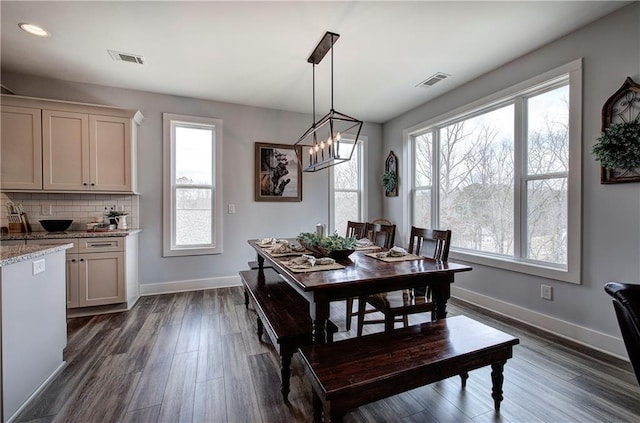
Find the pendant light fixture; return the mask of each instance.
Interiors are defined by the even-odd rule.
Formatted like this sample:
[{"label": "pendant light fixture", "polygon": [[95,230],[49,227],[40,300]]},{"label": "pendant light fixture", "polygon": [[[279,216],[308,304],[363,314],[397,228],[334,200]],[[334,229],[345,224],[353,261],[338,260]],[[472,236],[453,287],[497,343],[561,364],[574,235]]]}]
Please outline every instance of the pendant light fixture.
[{"label": "pendant light fixture", "polygon": [[[308,172],[315,172],[335,165],[350,160],[359,137],[363,122],[359,120],[334,110],[333,99],[333,45],[341,35],[331,32],[326,32],[306,62],[313,64],[313,93],[312,97],[313,105],[312,125],[294,144],[296,150],[302,156],[298,158],[303,171]],[[331,51],[331,107],[329,112],[319,120],[315,122],[315,65],[320,63],[328,51]],[[347,139],[348,143],[341,143],[341,139]]]}]

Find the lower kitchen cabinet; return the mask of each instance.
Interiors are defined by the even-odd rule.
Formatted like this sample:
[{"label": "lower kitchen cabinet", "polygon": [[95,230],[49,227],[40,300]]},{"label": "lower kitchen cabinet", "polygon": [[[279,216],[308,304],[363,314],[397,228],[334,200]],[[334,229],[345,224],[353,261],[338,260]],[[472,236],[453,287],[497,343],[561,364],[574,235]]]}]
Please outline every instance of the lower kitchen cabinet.
[{"label": "lower kitchen cabinet", "polygon": [[78,307],[84,307],[118,303],[122,303],[126,301],[124,267],[125,261],[124,256],[124,252],[99,252],[97,253],[88,253],[78,254],[78,259],[77,263],[78,271]]},{"label": "lower kitchen cabinet", "polygon": [[[135,304],[139,296],[137,269],[137,234],[121,237],[77,238],[66,238],[27,240],[27,244],[60,244],[71,243],[75,246],[66,252],[66,290],[67,308],[84,312],[81,314],[91,314],[92,307],[101,306],[100,311],[114,311],[128,309]],[[109,309],[110,304],[117,307]]]}]

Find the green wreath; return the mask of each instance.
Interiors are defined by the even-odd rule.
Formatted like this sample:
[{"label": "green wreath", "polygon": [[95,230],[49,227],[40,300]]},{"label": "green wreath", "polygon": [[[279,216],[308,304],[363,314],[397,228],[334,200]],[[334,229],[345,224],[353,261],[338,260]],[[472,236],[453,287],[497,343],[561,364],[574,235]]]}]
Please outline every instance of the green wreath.
[{"label": "green wreath", "polygon": [[592,149],[592,153],[605,169],[620,169],[629,170],[640,167],[640,121],[635,120],[631,122],[615,123],[608,126],[598,138],[596,143]]},{"label": "green wreath", "polygon": [[397,183],[397,176],[395,172],[391,171],[386,171],[383,175],[382,181],[384,189],[387,191],[385,192],[391,192],[395,190]]}]

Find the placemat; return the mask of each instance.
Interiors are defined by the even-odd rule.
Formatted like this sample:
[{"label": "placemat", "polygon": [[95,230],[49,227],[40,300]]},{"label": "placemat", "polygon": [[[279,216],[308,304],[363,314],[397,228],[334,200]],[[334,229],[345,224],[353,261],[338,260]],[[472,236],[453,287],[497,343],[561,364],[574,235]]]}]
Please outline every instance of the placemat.
[{"label": "placemat", "polygon": [[273,253],[267,249],[265,249],[265,252],[271,256],[275,258],[290,256],[299,256],[305,254],[313,254],[311,251],[305,250],[301,252],[292,251],[287,253]]},{"label": "placemat", "polygon": [[295,273],[300,273],[331,270],[336,270],[345,268],[346,267],[338,263],[335,263],[327,265],[316,265],[306,268],[294,268],[288,265],[289,262],[285,260],[280,260],[281,264],[285,266],[288,269]]},{"label": "placemat", "polygon": [[380,257],[376,256],[380,253],[370,253],[365,255],[385,262],[397,262],[415,260],[420,260],[426,258],[424,257],[409,253],[407,255],[399,257]]},{"label": "placemat", "polygon": [[355,250],[358,251],[370,251],[379,250],[383,248],[378,246],[372,245],[374,246],[358,247],[356,245]]}]

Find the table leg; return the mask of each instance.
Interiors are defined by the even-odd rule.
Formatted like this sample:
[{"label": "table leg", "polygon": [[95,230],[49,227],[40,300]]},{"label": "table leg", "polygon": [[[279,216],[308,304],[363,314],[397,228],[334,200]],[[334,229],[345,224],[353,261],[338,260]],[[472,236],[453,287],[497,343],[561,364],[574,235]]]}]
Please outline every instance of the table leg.
[{"label": "table leg", "polygon": [[312,341],[315,343],[322,344],[327,343],[327,321],[329,317],[330,310],[328,301],[318,301],[310,303],[310,312],[313,324],[312,333]]},{"label": "table leg", "polygon": [[434,308],[435,308],[433,315],[435,315],[435,319],[442,319],[446,318],[447,314],[446,308],[447,302],[450,297],[450,286],[447,282],[446,284],[437,284],[432,287]]},{"label": "table leg", "polygon": [[264,266],[264,257],[259,254],[257,256],[258,265],[260,270],[263,270]]},{"label": "table leg", "polygon": [[500,402],[503,400],[502,389],[504,377],[503,376],[503,370],[506,360],[491,365],[492,371],[491,370],[492,388],[492,397],[494,400],[494,406],[496,411],[500,411]]}]

